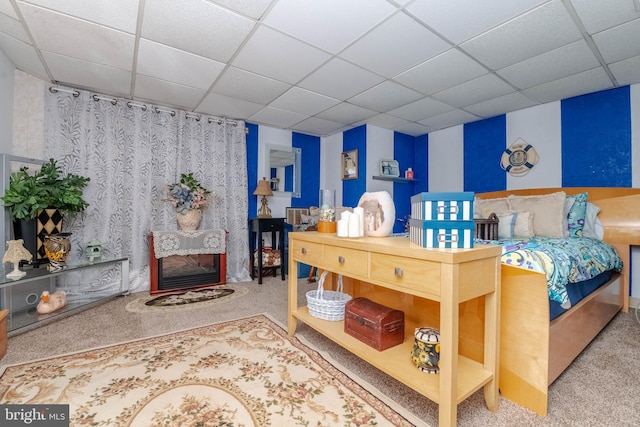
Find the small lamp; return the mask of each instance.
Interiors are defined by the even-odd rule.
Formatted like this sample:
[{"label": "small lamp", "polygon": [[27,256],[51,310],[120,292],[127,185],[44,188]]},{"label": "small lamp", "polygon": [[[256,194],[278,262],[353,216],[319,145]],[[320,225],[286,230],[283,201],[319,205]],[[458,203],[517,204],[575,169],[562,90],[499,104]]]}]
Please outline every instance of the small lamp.
[{"label": "small lamp", "polygon": [[12,263],[14,268],[12,272],[6,274],[6,277],[15,279],[23,277],[26,273],[26,272],[19,270],[19,262],[23,260],[31,261],[33,256],[23,245],[23,239],[19,239],[17,240],[10,240],[6,242],[7,248],[2,260],[3,263],[9,262]]},{"label": "small lamp", "polygon": [[258,211],[258,218],[271,218],[271,211],[268,205],[267,201],[266,196],[272,196],[273,193],[270,187],[270,183],[263,176],[263,180],[259,181],[256,189],[252,195],[262,196],[261,205]]}]

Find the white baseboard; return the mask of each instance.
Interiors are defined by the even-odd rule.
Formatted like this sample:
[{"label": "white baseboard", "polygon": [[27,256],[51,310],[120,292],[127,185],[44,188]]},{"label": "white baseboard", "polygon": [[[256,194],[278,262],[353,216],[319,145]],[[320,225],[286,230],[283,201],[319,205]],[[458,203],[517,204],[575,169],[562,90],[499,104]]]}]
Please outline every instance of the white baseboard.
[{"label": "white baseboard", "polygon": [[640,302],[640,297],[635,297],[631,296],[629,300],[629,311],[631,312],[635,312],[636,307],[638,307],[638,305]]}]

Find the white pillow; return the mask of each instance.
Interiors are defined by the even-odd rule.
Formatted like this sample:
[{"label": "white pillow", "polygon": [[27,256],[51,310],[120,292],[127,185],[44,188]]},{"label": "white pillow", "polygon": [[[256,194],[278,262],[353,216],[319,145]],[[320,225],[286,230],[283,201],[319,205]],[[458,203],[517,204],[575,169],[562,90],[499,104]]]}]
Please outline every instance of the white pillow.
[{"label": "white pillow", "polygon": [[600,208],[592,203],[591,202],[587,202],[584,227],[582,233],[583,237],[589,237],[598,239],[602,240],[604,236],[604,229],[603,225],[600,220],[597,216],[600,210]]},{"label": "white pillow", "polygon": [[474,201],[474,218],[488,218],[491,213],[499,213],[508,212],[511,210],[508,203],[507,198],[485,199],[477,199],[477,197]]},{"label": "white pillow", "polygon": [[534,236],[533,227],[533,223],[534,221],[533,216],[530,212],[524,211],[519,212],[506,212],[501,214],[497,214],[499,220],[498,227],[498,239],[524,238],[529,238]]},{"label": "white pillow", "polygon": [[565,229],[567,229],[567,223],[566,216],[564,212],[565,206],[566,194],[563,190],[552,194],[535,196],[523,196],[509,195],[508,201],[512,211],[527,211],[533,215],[533,231],[536,236],[557,238],[565,236]]}]

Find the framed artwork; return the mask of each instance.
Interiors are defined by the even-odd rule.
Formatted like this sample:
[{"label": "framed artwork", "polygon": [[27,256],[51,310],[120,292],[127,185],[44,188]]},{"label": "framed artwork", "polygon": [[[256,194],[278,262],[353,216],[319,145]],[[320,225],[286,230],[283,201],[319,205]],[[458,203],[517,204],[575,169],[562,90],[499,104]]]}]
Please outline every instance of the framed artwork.
[{"label": "framed artwork", "polygon": [[399,177],[400,174],[398,161],[394,160],[380,160],[379,169],[380,167],[380,175],[390,177]]},{"label": "framed artwork", "polygon": [[294,225],[298,225],[303,223],[302,218],[303,215],[309,216],[309,208],[303,208],[285,207],[286,215],[286,223]]},{"label": "framed artwork", "polygon": [[342,180],[349,180],[358,178],[358,149],[347,151],[341,153],[341,162]]}]

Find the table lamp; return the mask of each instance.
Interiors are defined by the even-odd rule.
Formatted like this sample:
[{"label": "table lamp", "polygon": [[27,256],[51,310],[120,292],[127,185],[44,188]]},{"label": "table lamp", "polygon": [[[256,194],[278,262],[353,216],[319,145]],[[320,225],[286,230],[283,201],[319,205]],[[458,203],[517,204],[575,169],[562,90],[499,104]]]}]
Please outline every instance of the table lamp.
[{"label": "table lamp", "polygon": [[258,211],[258,218],[271,218],[271,211],[268,205],[266,197],[274,195],[270,187],[270,183],[264,178],[260,181],[259,181],[256,189],[252,195],[262,196],[261,205]]},{"label": "table lamp", "polygon": [[19,239],[15,240],[10,240],[6,242],[7,248],[2,260],[3,263],[9,262],[12,263],[14,268],[12,272],[6,274],[6,277],[14,279],[23,277],[26,273],[26,272],[19,270],[19,262],[23,260],[30,261],[33,257],[31,253],[23,246],[23,239]]}]

